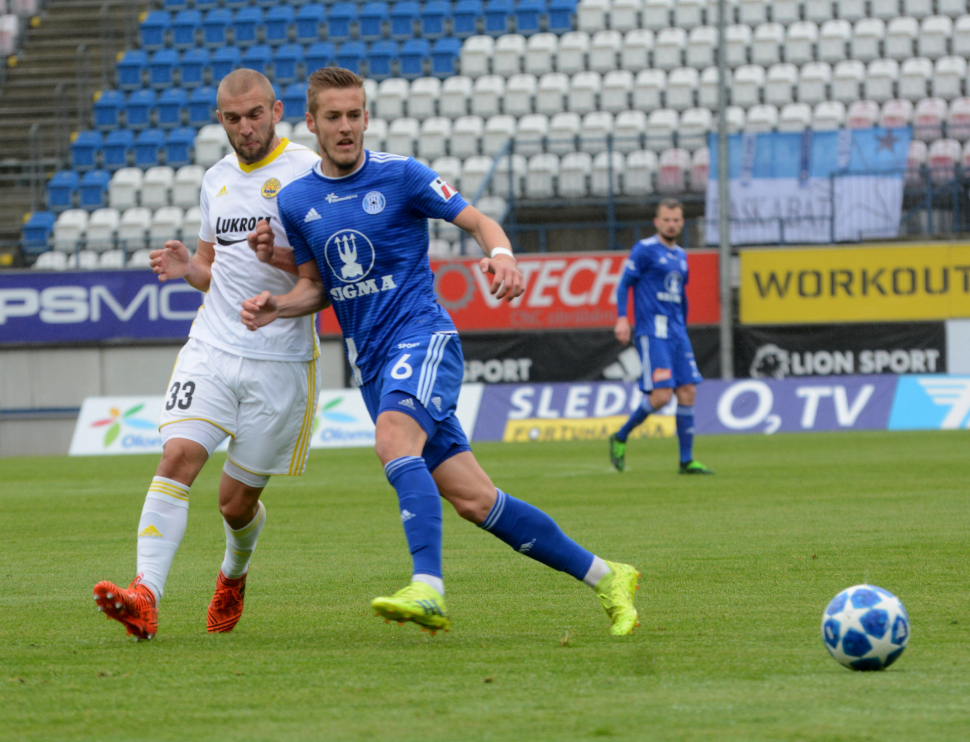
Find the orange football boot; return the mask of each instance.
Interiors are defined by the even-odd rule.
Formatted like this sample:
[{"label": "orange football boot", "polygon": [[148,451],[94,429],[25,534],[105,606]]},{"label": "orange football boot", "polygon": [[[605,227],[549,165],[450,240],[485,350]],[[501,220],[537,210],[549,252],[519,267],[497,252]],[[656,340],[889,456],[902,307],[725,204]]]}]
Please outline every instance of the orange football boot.
[{"label": "orange football boot", "polygon": [[211,633],[223,633],[230,632],[242,617],[247,573],[238,578],[232,579],[227,578],[220,569],[217,579],[216,589],[207,611],[207,630]]},{"label": "orange football boot", "polygon": [[133,636],[138,640],[151,640],[157,632],[157,610],[155,596],[148,587],[140,583],[140,578],[136,577],[127,589],[122,589],[108,581],[99,582],[94,588],[94,596],[98,609],[108,617],[121,623],[126,627],[127,635]]}]

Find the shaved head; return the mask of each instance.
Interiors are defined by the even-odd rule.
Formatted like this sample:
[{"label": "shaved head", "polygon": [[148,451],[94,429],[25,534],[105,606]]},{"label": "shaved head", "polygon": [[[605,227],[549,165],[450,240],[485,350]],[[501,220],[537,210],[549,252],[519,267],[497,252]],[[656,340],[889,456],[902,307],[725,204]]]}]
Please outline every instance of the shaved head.
[{"label": "shaved head", "polygon": [[238,69],[233,71],[220,82],[217,93],[217,106],[222,111],[225,99],[238,97],[253,91],[261,93],[271,108],[276,98],[271,82],[265,76],[257,71],[249,69]]}]

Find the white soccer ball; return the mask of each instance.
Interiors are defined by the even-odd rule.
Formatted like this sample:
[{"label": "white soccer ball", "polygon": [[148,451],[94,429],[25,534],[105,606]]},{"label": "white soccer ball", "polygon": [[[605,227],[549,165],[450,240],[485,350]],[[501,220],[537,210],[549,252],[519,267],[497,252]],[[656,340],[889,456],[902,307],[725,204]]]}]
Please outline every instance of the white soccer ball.
[{"label": "white soccer ball", "polygon": [[821,629],[823,641],[831,656],[845,666],[854,670],[881,670],[888,667],[900,657],[908,642],[910,634],[909,616],[898,598],[884,589],[870,585],[858,585],[846,589],[835,596],[823,613]]}]

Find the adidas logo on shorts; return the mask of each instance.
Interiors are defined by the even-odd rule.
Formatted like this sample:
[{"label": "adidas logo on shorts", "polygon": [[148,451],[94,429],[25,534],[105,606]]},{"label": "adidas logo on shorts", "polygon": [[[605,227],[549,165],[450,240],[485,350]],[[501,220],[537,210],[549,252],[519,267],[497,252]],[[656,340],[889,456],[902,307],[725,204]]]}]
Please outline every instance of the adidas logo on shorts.
[{"label": "adidas logo on shorts", "polygon": [[441,398],[437,396],[431,399],[431,401],[435,406],[438,410],[440,413],[441,409]]},{"label": "adidas logo on shorts", "polygon": [[315,209],[316,208],[311,208],[305,217],[304,222],[307,223],[318,220],[322,218]]},{"label": "adidas logo on shorts", "polygon": [[401,400],[400,400],[399,404],[408,408],[415,411],[414,401],[410,398],[406,398]]}]

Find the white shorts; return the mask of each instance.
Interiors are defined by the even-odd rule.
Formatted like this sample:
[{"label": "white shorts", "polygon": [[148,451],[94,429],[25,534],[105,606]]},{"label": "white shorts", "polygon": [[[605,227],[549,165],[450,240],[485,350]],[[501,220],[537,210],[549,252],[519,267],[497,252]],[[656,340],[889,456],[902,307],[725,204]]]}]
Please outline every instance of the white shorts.
[{"label": "white shorts", "polygon": [[229,459],[239,467],[254,474],[265,476],[277,474],[300,475],[305,469],[315,413],[318,366],[316,359],[307,362],[258,360],[246,358],[222,351],[195,338],[191,338],[180,352],[168,387],[159,422],[159,428],[165,438],[165,425],[186,420],[200,420],[215,426],[231,437],[228,452]]}]

